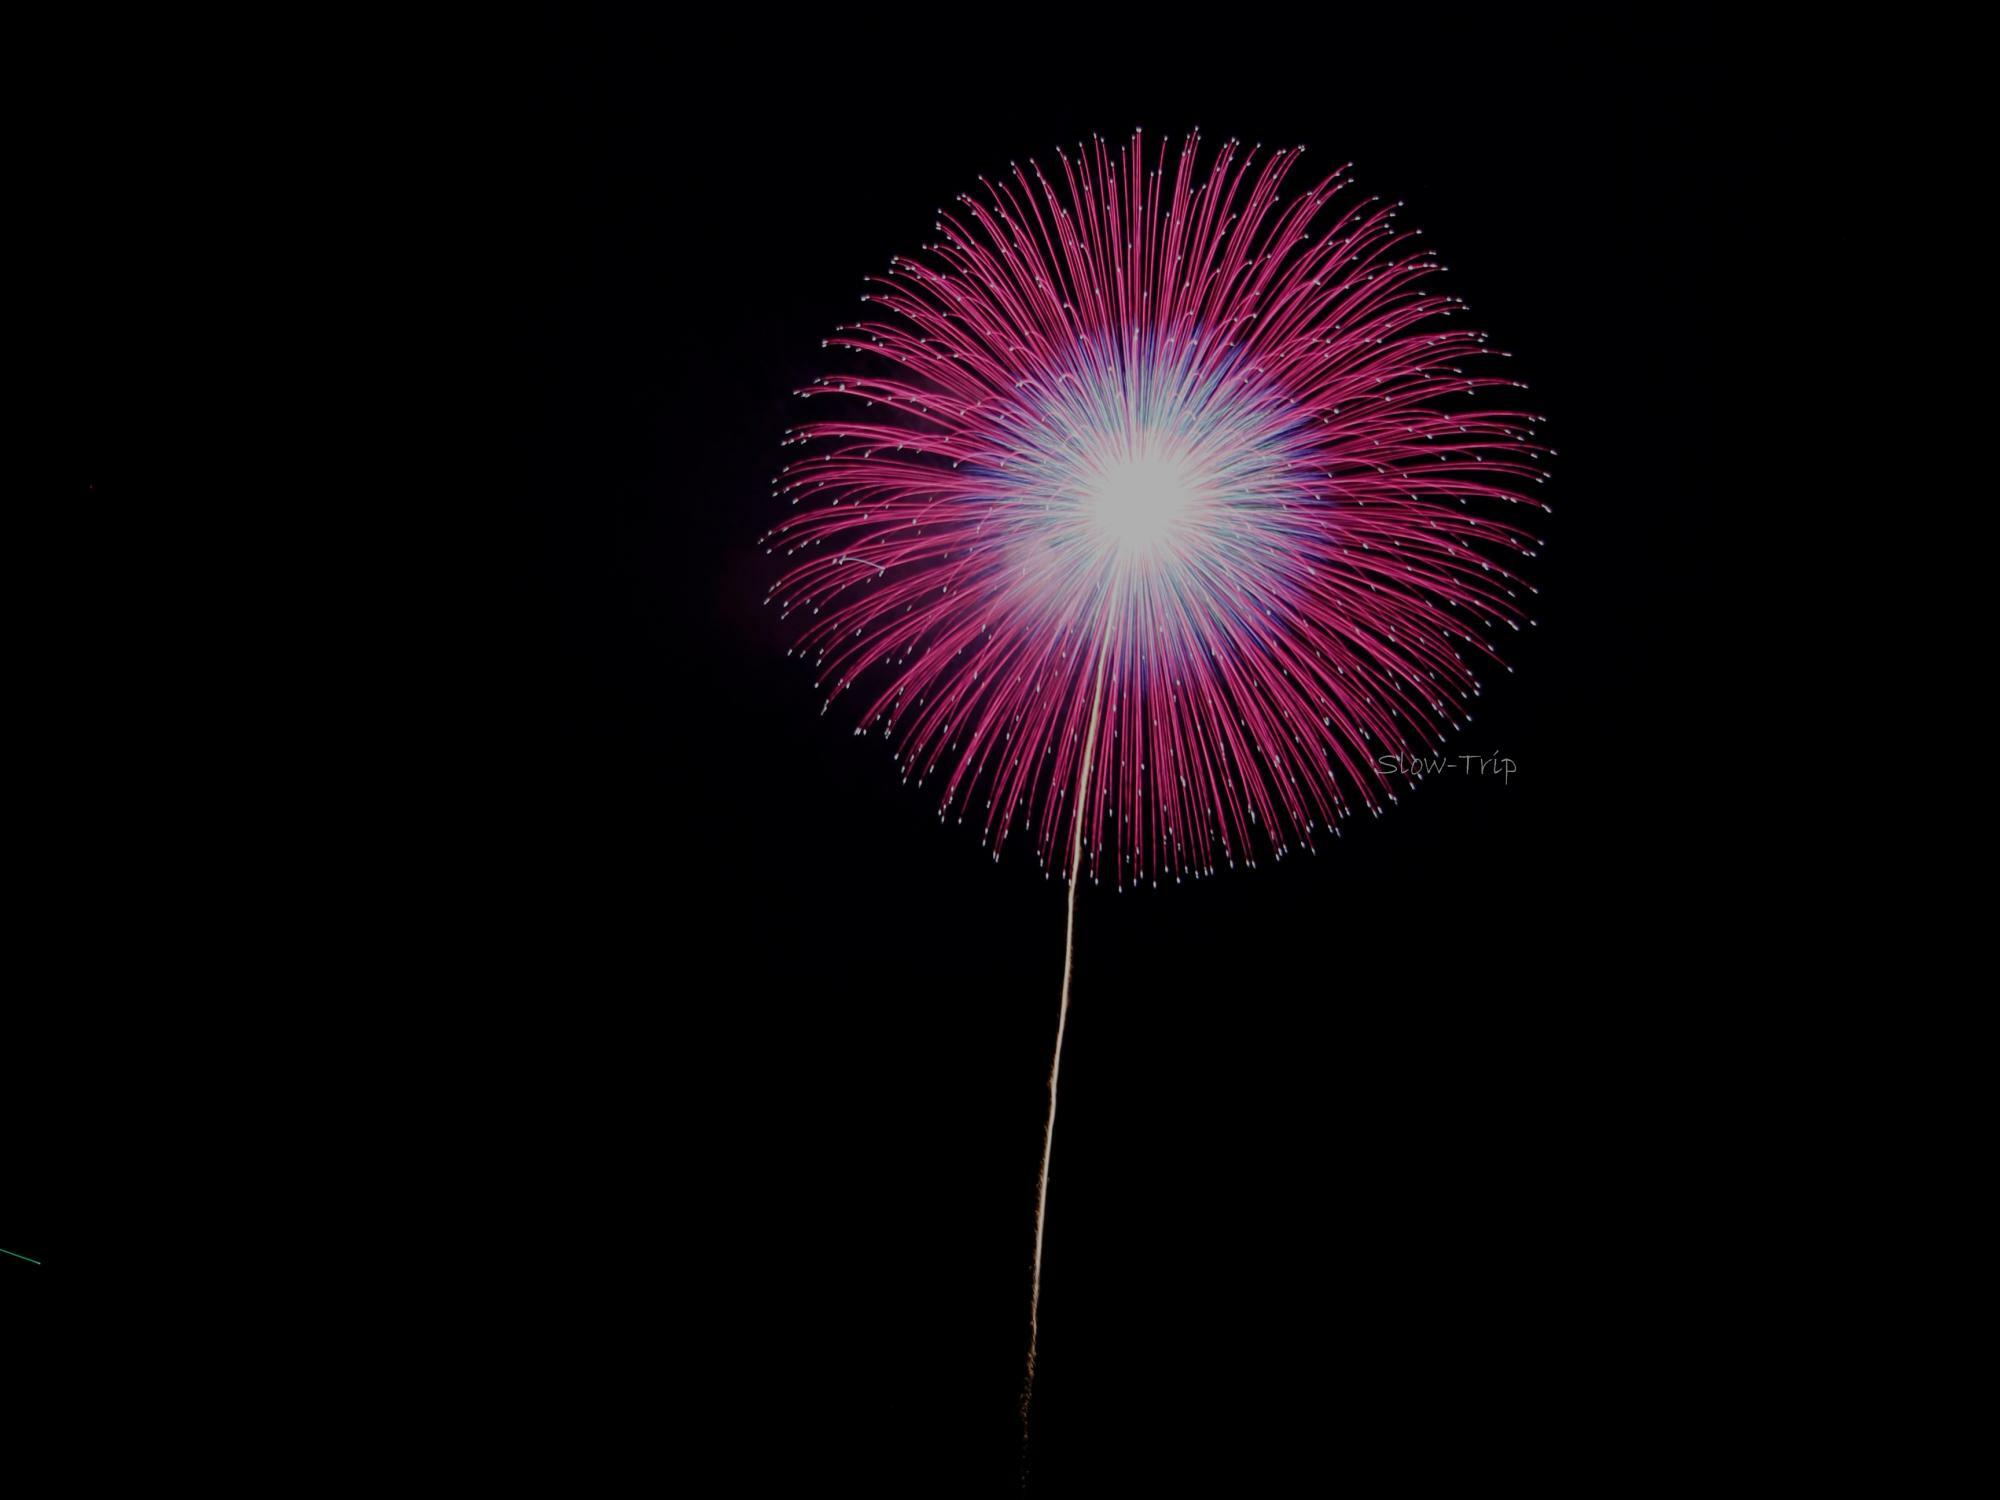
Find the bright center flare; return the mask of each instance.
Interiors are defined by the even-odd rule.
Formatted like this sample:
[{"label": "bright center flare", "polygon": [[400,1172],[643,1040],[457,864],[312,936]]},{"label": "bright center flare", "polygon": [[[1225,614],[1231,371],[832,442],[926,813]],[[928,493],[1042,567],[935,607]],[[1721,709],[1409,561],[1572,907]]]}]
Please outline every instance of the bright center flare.
[{"label": "bright center flare", "polygon": [[1108,465],[1086,500],[1092,521],[1102,534],[1122,549],[1148,550],[1168,540],[1191,505],[1194,490],[1183,467],[1170,459],[1143,454]]}]

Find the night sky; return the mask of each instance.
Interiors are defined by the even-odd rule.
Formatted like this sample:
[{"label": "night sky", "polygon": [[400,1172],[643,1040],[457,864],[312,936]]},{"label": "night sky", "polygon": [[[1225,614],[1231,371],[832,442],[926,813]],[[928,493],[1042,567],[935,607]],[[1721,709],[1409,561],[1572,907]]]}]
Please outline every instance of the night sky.
[{"label": "night sky", "polygon": [[[1321,851],[1171,890],[1084,889],[1049,1207],[1033,1474],[1037,1493],[1288,1492],[1392,1455],[1411,1480],[1464,1461],[1523,1478],[1592,1477],[1606,1445],[1641,1449],[1700,1416],[1724,1248],[1758,1212],[1758,1180],[1731,1148],[1764,1032],[1714,979],[1717,896],[1742,836],[1708,721],[1729,675],[1713,563],[1734,494],[1716,393],[1730,359],[1718,305],[1741,183],[1784,164],[1728,114],[1727,37],[1683,19],[1534,21],[1433,9],[1364,25],[1134,17],[1103,37],[1050,15],[902,13],[895,28],[760,18],[724,34],[610,25],[550,29],[480,84],[481,109],[451,125],[498,356],[503,461],[467,480],[459,577],[471,582],[436,689],[451,748],[431,783],[437,900],[454,911],[465,1033],[452,1072],[478,1128],[439,1153],[429,1223],[471,1211],[494,1239],[533,1244],[511,1326],[545,1368],[630,1352],[632,1383],[582,1373],[612,1422],[659,1423],[669,1462],[817,1492],[995,1494],[1019,1486],[1017,1417],[1035,1170],[1062,955],[1063,892],[1018,845],[997,864],[814,693],[764,595],[779,563],[758,551],[796,387],[823,369],[819,341],[857,313],[863,278],[932,237],[933,211],[978,177],[1095,132],[1305,144],[1322,169],[1351,159],[1361,192],[1401,198],[1549,421],[1554,460],[1535,629],[1488,680],[1471,749],[1509,757],[1512,778],[1441,777]],[[647,1371],[682,1391],[661,1418]]]}]

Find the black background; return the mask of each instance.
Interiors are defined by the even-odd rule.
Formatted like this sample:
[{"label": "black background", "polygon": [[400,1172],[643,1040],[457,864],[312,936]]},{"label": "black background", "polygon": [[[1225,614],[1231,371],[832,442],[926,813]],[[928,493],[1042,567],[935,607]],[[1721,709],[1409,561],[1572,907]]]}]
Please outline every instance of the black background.
[{"label": "black background", "polygon": [[[794,398],[871,274],[930,237],[935,207],[1009,162],[1097,132],[1306,144],[1323,170],[1352,159],[1361,191],[1402,198],[1549,421],[1556,448],[1536,630],[1483,700],[1474,745],[1515,761],[1512,782],[1446,776],[1322,852],[1170,891],[1083,890],[1048,1228],[1033,1476],[1039,1492],[1096,1493],[1175,1482],[1258,1492],[1384,1454],[1414,1479],[1463,1462],[1590,1481],[1610,1449],[1659,1464],[1722,1426],[1769,1196],[1754,1085],[1786,1027],[1723,984],[1748,838],[1711,731],[1730,677],[1714,560],[1737,493],[1721,300],[1746,188],[1787,162],[1731,105],[1733,38],[1688,12],[1549,19],[1431,9],[1375,20],[1132,16],[1100,32],[1064,17],[913,12],[884,23],[753,19],[729,34],[602,24],[553,27],[488,72],[447,153],[498,352],[499,464],[466,459],[467,528],[452,576],[471,585],[436,692],[453,751],[418,797],[437,905],[463,917],[453,971],[487,1019],[456,1050],[482,1122],[439,1153],[436,1223],[468,1210],[526,1257],[513,1331],[538,1348],[619,1347],[674,1386],[673,1462],[766,1481],[940,1495],[1015,1487],[1033,1180],[1062,953],[1063,893],[1019,850],[997,864],[818,701],[763,596],[778,564],[757,550]],[[608,1419],[660,1420],[627,1390]]]}]

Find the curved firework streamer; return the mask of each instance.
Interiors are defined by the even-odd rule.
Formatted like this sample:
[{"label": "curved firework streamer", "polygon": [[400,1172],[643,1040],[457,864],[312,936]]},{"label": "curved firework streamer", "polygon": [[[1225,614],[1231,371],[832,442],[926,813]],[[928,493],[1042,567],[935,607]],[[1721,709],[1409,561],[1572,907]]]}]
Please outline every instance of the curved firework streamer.
[{"label": "curved firework streamer", "polygon": [[[1468,721],[1499,628],[1520,629],[1534,591],[1515,569],[1542,544],[1521,522],[1548,454],[1482,334],[1462,326],[1460,299],[1434,289],[1435,257],[1382,199],[1351,197],[1345,166],[1288,201],[1281,188],[1302,151],[1246,152],[1230,140],[1201,172],[1198,131],[1172,156],[1136,134],[1114,153],[1101,138],[1059,155],[1055,181],[1033,161],[957,199],[921,258],[898,257],[865,297],[874,313],[828,340],[850,368],[798,393],[839,403],[841,414],[795,428],[786,443],[804,449],[776,485],[797,510],[764,538],[790,560],[774,590],[830,708],[854,694],[860,728],[889,736],[905,780],[940,784],[940,818],[974,816],[994,856],[1025,830],[1045,871],[1073,876],[1157,885],[1288,852],[1396,799],[1385,760],[1428,751]],[[1048,1158],[1071,965],[1068,939],[1038,1201],[1025,1419],[1032,1383]]]}]

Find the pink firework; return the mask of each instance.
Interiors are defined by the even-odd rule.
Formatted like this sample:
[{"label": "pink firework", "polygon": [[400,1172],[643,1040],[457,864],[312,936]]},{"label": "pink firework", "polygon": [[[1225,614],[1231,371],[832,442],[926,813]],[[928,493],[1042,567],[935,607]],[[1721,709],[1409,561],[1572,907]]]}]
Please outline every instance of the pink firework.
[{"label": "pink firework", "polygon": [[1467,723],[1498,628],[1520,629],[1532,590],[1514,569],[1541,544],[1511,516],[1544,478],[1534,416],[1509,404],[1520,383],[1488,372],[1487,337],[1460,324],[1461,301],[1434,288],[1435,259],[1380,199],[1344,200],[1345,168],[1288,201],[1281,190],[1299,150],[1258,158],[1227,143],[1201,174],[1198,136],[1153,161],[1137,133],[1115,157],[1102,141],[1060,158],[1060,187],[1031,162],[942,216],[926,258],[898,258],[865,299],[878,313],[827,341],[850,357],[851,373],[822,378],[800,394],[837,400],[841,415],[799,427],[787,441],[812,451],[785,468],[778,488],[799,510],[766,538],[793,560],[774,590],[831,707],[853,693],[861,728],[891,737],[905,780],[940,784],[941,817],[977,818],[994,855],[1025,830],[1045,870],[1069,876],[1066,952],[1036,1214],[1023,1430],[1032,1393],[1047,1186],[1080,873],[1158,884],[1305,847],[1346,818],[1395,801],[1391,770]]},{"label": "pink firework", "polygon": [[1061,160],[1060,187],[1031,162],[941,217],[927,259],[898,258],[865,299],[881,316],[840,330],[827,344],[853,356],[851,373],[822,377],[800,394],[840,400],[842,415],[796,428],[787,442],[816,450],[785,468],[778,487],[800,510],[765,538],[795,560],[774,590],[832,704],[857,693],[860,725],[892,737],[905,779],[941,787],[941,816],[978,819],[994,855],[1026,830],[1046,871],[1085,857],[1093,879],[1177,880],[1305,846],[1349,816],[1394,802],[1390,758],[1428,751],[1466,721],[1498,628],[1520,629],[1530,589],[1515,568],[1539,543],[1507,515],[1527,503],[1516,487],[1544,479],[1532,414],[1491,400],[1521,383],[1478,370],[1495,351],[1456,318],[1464,304],[1434,287],[1435,258],[1378,198],[1340,203],[1346,168],[1286,202],[1281,187],[1300,150],[1258,158],[1227,143],[1201,175],[1198,134],[1148,169],[1142,136],[1113,155],[1100,140]]}]

